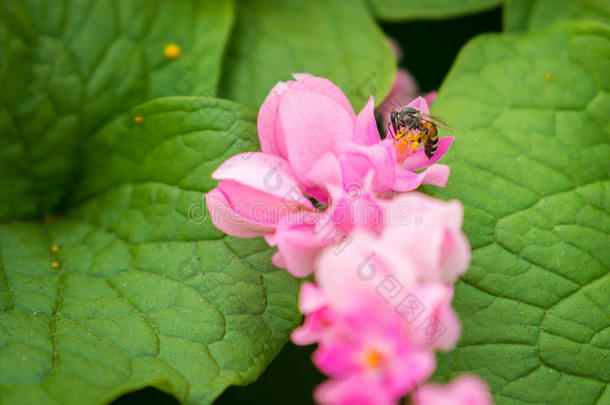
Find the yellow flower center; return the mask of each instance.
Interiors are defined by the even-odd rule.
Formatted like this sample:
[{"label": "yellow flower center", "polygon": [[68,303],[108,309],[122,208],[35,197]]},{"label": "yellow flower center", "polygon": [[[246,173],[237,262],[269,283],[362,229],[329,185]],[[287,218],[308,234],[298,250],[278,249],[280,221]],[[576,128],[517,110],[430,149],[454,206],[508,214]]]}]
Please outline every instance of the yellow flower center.
[{"label": "yellow flower center", "polygon": [[409,131],[405,129],[401,129],[396,135],[394,139],[394,145],[397,151],[397,160],[400,164],[409,156],[415,152],[421,145],[427,142],[427,135],[417,130],[413,131]]},{"label": "yellow flower center", "polygon": [[379,368],[382,364],[384,359],[382,354],[378,350],[372,349],[368,349],[363,352],[363,361],[364,365],[367,369],[374,370]]}]

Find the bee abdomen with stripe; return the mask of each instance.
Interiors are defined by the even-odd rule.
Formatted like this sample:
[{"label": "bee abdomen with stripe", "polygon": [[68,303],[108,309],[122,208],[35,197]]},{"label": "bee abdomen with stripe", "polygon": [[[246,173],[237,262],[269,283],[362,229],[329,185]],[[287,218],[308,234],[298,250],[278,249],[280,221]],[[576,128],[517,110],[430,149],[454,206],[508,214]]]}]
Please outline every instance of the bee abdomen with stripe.
[{"label": "bee abdomen with stripe", "polygon": [[427,142],[425,144],[424,152],[428,159],[432,158],[436,152],[438,145],[438,136],[433,139],[429,138]]}]

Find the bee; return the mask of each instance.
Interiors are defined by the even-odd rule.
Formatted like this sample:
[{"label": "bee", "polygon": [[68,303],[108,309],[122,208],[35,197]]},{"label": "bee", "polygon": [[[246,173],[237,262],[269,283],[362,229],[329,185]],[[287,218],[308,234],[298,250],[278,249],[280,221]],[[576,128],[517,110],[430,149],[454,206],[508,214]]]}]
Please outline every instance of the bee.
[{"label": "bee", "polygon": [[394,138],[395,144],[401,154],[402,154],[408,144],[411,147],[411,151],[415,151],[423,142],[424,145],[424,151],[427,158],[431,159],[434,155],[438,146],[438,126],[447,128],[451,127],[438,118],[423,113],[415,108],[410,107],[406,107],[400,110],[393,110],[390,116],[390,124],[394,132]]}]

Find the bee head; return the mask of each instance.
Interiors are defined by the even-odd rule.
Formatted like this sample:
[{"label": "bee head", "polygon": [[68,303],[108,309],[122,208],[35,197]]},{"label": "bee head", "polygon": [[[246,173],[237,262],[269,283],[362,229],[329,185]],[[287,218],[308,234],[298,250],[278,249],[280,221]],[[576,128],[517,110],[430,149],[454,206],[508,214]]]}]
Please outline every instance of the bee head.
[{"label": "bee head", "polygon": [[398,111],[392,111],[390,118],[391,123],[395,131],[396,131],[399,123],[398,124],[398,119],[399,115]]}]

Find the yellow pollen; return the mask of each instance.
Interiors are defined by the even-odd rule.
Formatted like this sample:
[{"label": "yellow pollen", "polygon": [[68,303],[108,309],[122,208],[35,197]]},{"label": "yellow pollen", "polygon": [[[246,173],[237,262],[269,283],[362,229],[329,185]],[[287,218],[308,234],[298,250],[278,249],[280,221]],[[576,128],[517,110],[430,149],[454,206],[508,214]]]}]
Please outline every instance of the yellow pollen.
[{"label": "yellow pollen", "polygon": [[400,153],[402,154],[405,150],[409,144],[406,142],[402,142],[399,146],[398,148],[399,152]]},{"label": "yellow pollen", "polygon": [[56,245],[52,245],[51,248],[51,250],[53,253],[57,253],[59,251],[59,247]]},{"label": "yellow pollen", "polygon": [[134,123],[139,124],[143,122],[143,118],[140,116],[135,116],[133,119]]},{"label": "yellow pollen", "polygon": [[550,81],[551,77],[551,75],[547,73],[545,76],[545,81]]},{"label": "yellow pollen", "polygon": [[51,265],[51,267],[55,269],[59,267],[59,263],[57,262],[52,262]]},{"label": "yellow pollen", "polygon": [[378,351],[374,349],[368,349],[363,354],[363,362],[366,368],[371,369],[378,369],[381,365],[383,361],[383,355]]},{"label": "yellow pollen", "polygon": [[167,59],[176,59],[180,57],[181,55],[181,49],[178,45],[171,43],[165,46],[164,50],[164,54]]}]

